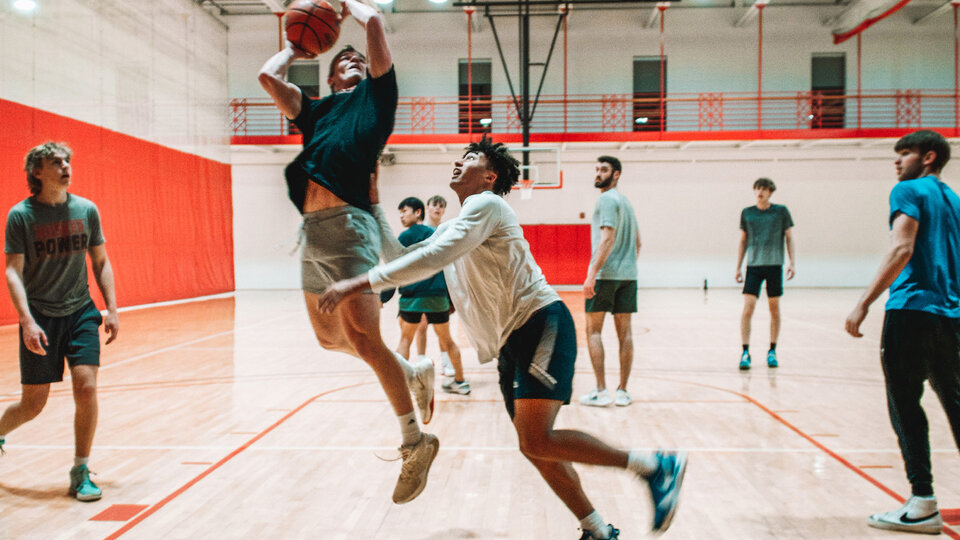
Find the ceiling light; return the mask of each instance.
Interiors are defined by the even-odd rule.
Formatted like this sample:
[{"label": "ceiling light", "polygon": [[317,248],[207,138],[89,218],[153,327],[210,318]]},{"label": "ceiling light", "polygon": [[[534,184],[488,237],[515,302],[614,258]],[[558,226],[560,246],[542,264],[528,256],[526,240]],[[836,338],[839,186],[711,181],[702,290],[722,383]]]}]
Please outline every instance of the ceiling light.
[{"label": "ceiling light", "polygon": [[446,3],[447,0],[430,0],[431,3],[437,4],[441,4]]},{"label": "ceiling light", "polygon": [[644,124],[648,123],[649,119],[648,117],[639,117],[635,119],[635,123],[639,125],[640,124]]},{"label": "ceiling light", "polygon": [[14,0],[13,5],[14,9],[23,12],[31,12],[35,10],[37,6],[36,0]]},{"label": "ceiling light", "polygon": [[393,2],[393,0],[375,0],[376,3],[382,5],[384,5],[389,4]]},{"label": "ceiling light", "polygon": [[492,118],[483,118],[479,120],[479,123],[484,127],[489,127],[492,123]]}]

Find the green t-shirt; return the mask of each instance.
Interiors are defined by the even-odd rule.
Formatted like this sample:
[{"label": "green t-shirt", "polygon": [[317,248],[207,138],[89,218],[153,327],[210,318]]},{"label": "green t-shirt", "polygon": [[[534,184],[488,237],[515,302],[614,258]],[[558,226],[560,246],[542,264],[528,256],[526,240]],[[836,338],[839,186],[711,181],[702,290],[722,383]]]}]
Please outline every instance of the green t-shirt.
[{"label": "green t-shirt", "polygon": [[75,312],[90,301],[87,276],[86,255],[88,248],[104,244],[98,210],[94,203],[77,195],[68,194],[67,202],[52,207],[38,202],[32,197],[18,203],[9,211],[5,232],[5,254],[24,254],[23,278],[29,305],[42,314],[53,317],[63,317]]},{"label": "green t-shirt", "polygon": [[591,225],[592,253],[595,254],[601,240],[601,227],[612,227],[616,232],[614,243],[612,250],[596,277],[597,279],[616,280],[636,280],[638,272],[637,267],[637,254],[636,250],[638,227],[632,207],[626,197],[619,192],[615,187],[602,193],[596,204]]},{"label": "green t-shirt", "polygon": [[785,205],[772,204],[767,210],[761,210],[755,206],[744,208],[741,214],[740,229],[747,232],[747,266],[779,266],[784,264],[784,246],[785,232],[794,225],[789,211]]}]

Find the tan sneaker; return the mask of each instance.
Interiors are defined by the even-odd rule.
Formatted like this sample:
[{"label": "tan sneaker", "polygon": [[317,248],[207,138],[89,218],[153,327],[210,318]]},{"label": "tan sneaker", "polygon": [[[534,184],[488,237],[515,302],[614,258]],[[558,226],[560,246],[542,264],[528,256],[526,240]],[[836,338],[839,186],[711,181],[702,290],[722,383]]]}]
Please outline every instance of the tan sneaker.
[{"label": "tan sneaker", "polygon": [[410,380],[408,381],[410,389],[414,396],[421,416],[421,421],[424,425],[429,423],[432,419],[435,404],[434,395],[434,389],[435,375],[434,366],[431,359],[427,358],[417,363],[414,367],[415,372]]},{"label": "tan sneaker", "polygon": [[402,458],[402,468],[393,495],[393,502],[400,504],[409,502],[418,496],[425,488],[430,467],[439,450],[439,442],[437,436],[427,433],[422,433],[420,441],[413,445],[399,447]]}]

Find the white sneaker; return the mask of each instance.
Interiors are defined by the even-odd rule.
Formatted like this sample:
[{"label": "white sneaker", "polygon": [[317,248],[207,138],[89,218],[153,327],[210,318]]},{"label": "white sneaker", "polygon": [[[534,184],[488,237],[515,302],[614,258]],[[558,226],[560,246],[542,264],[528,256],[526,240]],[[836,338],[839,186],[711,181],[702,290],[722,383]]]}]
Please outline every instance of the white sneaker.
[{"label": "white sneaker", "polygon": [[629,406],[632,402],[632,398],[626,390],[622,389],[617,389],[615,395],[615,405],[620,407],[624,407]]},{"label": "white sneaker", "polygon": [[433,362],[428,358],[418,362],[414,367],[414,372],[410,380],[408,381],[410,389],[414,396],[420,413],[422,423],[427,424],[431,421],[434,410],[434,384],[435,378]]},{"label": "white sneaker", "polygon": [[463,395],[470,395],[471,389],[468,381],[458,382],[451,378],[451,379],[443,383],[440,387],[447,393]]},{"label": "white sneaker", "polygon": [[943,527],[943,521],[937,507],[936,497],[925,497],[911,496],[901,508],[888,512],[871,515],[867,521],[869,526],[880,529],[929,534],[941,534]]},{"label": "white sneaker", "polygon": [[590,392],[580,397],[580,403],[587,406],[606,407],[612,404],[613,400],[606,389],[599,391],[595,389]]},{"label": "white sneaker", "polygon": [[455,376],[455,370],[451,362],[447,353],[441,353],[441,362],[442,372],[444,376],[451,377]]},{"label": "white sneaker", "polygon": [[421,439],[415,445],[401,446],[400,450],[403,462],[401,471],[393,495],[393,501],[399,505],[410,501],[417,497],[425,488],[430,467],[439,450],[439,442],[437,436],[427,433],[423,433]]}]

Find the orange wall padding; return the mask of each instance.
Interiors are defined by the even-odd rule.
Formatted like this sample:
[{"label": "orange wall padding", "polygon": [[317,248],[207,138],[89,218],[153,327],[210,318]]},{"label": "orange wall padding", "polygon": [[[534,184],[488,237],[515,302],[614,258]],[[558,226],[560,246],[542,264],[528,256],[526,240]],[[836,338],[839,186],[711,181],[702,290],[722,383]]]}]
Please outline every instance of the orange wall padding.
[{"label": "orange wall padding", "polygon": [[591,256],[590,226],[586,224],[555,225],[551,224],[522,225],[523,233],[530,246],[531,252],[544,274],[548,283],[552,285],[583,285]]},{"label": "orange wall padding", "polygon": [[[231,166],[175,150],[100,127],[0,99],[0,202],[4,226],[9,208],[29,195],[22,161],[30,148],[47,141],[64,142],[73,149],[73,180],[70,192],[92,200],[99,207],[107,252],[115,272],[118,303],[120,307],[234,291]],[[4,286],[0,306],[0,324],[16,323],[17,315]],[[99,307],[104,305],[92,273],[89,278],[91,294]]]}]

